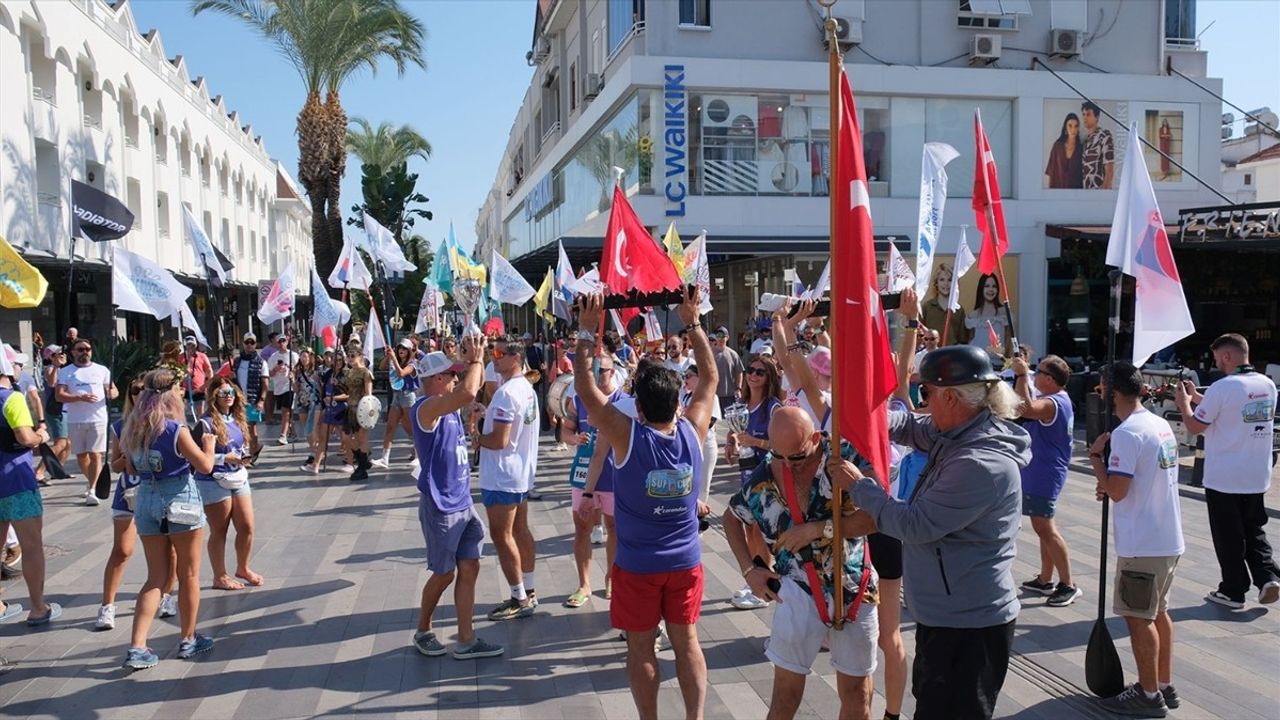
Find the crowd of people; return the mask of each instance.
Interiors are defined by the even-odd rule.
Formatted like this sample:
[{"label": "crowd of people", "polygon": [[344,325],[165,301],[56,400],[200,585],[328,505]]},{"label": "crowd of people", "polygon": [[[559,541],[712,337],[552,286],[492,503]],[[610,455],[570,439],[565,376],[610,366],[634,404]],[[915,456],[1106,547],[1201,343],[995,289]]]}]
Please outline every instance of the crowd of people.
[{"label": "crowd of people", "polygon": [[[943,319],[951,276],[944,267],[928,300],[902,292],[896,390],[888,414],[892,469],[884,479],[847,443],[832,438],[832,341],[813,301],[788,302],[765,320],[742,355],[727,328],[705,329],[694,289],[675,310],[683,328],[652,344],[603,331],[603,298],[579,297],[576,330],[551,343],[525,335],[436,334],[403,338],[373,364],[357,342],[316,352],[289,333],[271,333],[264,349],[251,331],[215,367],[194,337],[164,344],[157,367],[125,381],[122,412],[110,422],[118,392],[110,369],[95,361],[93,342],[69,332],[66,344],[41,347],[41,364],[9,348],[0,361],[0,532],[6,535],[5,576],[22,573],[30,605],[0,604],[0,618],[39,626],[58,620],[63,609],[46,600],[41,490],[74,454],[89,507],[111,497],[112,537],[96,628],[113,628],[124,567],[141,537],[148,577],[138,592],[124,666],[140,671],[160,661],[147,641],[154,616],[177,616],[182,630],[176,657],[186,659],[213,649],[214,639],[197,632],[203,553],[208,552],[214,590],[234,591],[268,582],[251,567],[255,526],[250,477],[265,443],[306,443],[305,473],[338,472],[362,481],[372,468],[402,468],[415,479],[428,574],[412,644],[422,655],[474,659],[503,655],[505,648],[478,635],[473,617],[484,543],[491,542],[510,595],[486,614],[494,622],[531,617],[539,606],[536,541],[528,518],[536,484],[568,482],[577,583],[562,603],[571,610],[590,605],[592,546],[605,545],[610,622],[626,641],[626,673],[640,717],[658,717],[659,651],[671,648],[687,717],[701,718],[708,678],[697,629],[704,598],[701,534],[712,525],[713,474],[721,460],[738,471],[718,489],[723,530],[743,583],[726,601],[744,612],[774,606],[765,655],[774,667],[769,718],[793,718],[820,650],[829,649],[843,718],[870,718],[873,672],[884,661],[885,719],[898,720],[909,682],[918,718],[991,718],[1005,679],[1022,600],[1042,596],[1049,607],[1069,606],[1086,592],[1072,574],[1071,551],[1054,520],[1075,447],[1070,364],[1023,347],[1003,364],[985,345],[985,327],[1003,324],[996,278],[983,278],[973,313]],[[1120,424],[1088,447],[1098,497],[1114,504],[1116,571],[1112,609],[1127,622],[1139,679],[1101,705],[1119,714],[1159,718],[1181,703],[1172,683],[1173,631],[1167,599],[1184,545],[1179,508],[1177,439],[1167,421],[1144,409],[1141,371],[1117,361],[1102,372],[1102,392],[1113,395]],[[1230,608],[1242,608],[1251,585],[1264,605],[1280,600],[1280,575],[1265,536],[1264,494],[1270,483],[1275,384],[1251,366],[1246,338],[1228,333],[1211,346],[1222,378],[1202,392],[1189,383],[1177,387],[1177,402],[1190,432],[1204,434],[1207,515],[1223,581],[1205,599]],[[1022,516],[1027,516],[1039,542],[1038,574],[1017,583],[1012,570]],[[388,386],[380,457],[374,457],[362,409],[375,390],[375,372]],[[542,442],[573,453],[568,478],[537,477]],[[458,621],[451,634],[438,630],[433,616],[450,585]],[[909,668],[901,631],[903,601],[915,622],[914,662]],[[393,459],[398,429],[412,441],[412,454]]]}]

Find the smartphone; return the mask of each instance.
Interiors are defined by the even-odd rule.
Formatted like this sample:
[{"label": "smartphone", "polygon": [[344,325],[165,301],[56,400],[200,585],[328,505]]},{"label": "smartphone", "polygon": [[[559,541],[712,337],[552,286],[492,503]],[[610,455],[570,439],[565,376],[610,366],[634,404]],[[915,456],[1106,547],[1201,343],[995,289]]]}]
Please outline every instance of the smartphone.
[{"label": "smartphone", "polygon": [[[780,592],[781,586],[780,580],[776,578],[770,578],[765,582],[768,589],[776,595]],[[753,558],[753,565],[762,569],[768,570],[768,566],[762,558],[758,555]]]}]

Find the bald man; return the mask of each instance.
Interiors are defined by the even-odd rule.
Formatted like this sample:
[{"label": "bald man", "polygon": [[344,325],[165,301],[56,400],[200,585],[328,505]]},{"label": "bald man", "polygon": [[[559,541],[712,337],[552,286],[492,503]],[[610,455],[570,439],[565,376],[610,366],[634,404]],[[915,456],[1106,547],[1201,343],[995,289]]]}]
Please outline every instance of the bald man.
[{"label": "bald man", "polygon": [[[834,592],[832,556],[832,485],[826,469],[831,452],[827,438],[816,430],[808,412],[796,407],[784,407],[773,414],[769,427],[770,462],[757,466],[745,487],[732,497],[724,517],[725,536],[753,593],[762,598],[781,601],[774,611],[771,637],[766,654],[775,667],[769,720],[783,720],[794,717],[802,700],[806,678],[825,639],[830,645],[832,666],[837,672],[837,688],[841,703],[840,718],[870,718],[873,674],[876,666],[877,618],[877,577],[864,547],[863,536],[876,530],[869,516],[854,509],[846,496],[843,508],[844,562],[843,579],[846,624],[842,632],[830,632]],[[769,558],[752,557],[746,539],[746,525],[757,526],[773,553],[774,572],[768,569]],[[815,597],[809,589],[821,584],[822,592]]]}]

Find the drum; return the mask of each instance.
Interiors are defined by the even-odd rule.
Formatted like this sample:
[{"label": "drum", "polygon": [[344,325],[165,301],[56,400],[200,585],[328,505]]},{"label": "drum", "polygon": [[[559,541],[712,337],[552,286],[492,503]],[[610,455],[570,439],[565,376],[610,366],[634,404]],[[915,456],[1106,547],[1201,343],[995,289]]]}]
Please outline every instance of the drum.
[{"label": "drum", "polygon": [[553,418],[562,419],[573,414],[573,399],[575,395],[573,384],[574,374],[564,374],[559,376],[551,385],[547,392],[547,411]]},{"label": "drum", "polygon": [[356,422],[363,429],[371,429],[376,425],[381,413],[382,409],[380,400],[375,395],[367,395],[358,402],[356,409]]}]

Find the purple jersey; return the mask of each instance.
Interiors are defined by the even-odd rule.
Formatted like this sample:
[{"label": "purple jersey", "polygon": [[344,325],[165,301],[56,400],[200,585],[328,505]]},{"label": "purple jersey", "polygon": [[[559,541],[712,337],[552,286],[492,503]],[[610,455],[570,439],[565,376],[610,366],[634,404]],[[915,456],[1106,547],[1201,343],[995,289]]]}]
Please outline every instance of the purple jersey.
[{"label": "purple jersey", "polygon": [[160,480],[191,474],[191,467],[186,458],[179,454],[176,446],[179,430],[183,427],[182,423],[171,419],[165,421],[165,426],[147,449],[130,457],[134,467],[141,479]]},{"label": "purple jersey", "polygon": [[[768,428],[773,413],[782,406],[780,402],[771,397],[750,410],[745,434],[760,440],[768,441]],[[749,485],[751,473],[766,456],[767,450],[756,448],[748,448],[739,445],[739,466],[741,483],[744,488]]]},{"label": "purple jersey", "polygon": [[[236,454],[242,457],[246,456],[244,433],[232,416],[224,416],[223,420],[226,427],[228,439],[226,444],[215,442],[215,454]],[[218,473],[233,473],[241,466],[234,466],[224,462],[213,466],[211,474],[207,475],[197,473],[195,478],[199,481],[206,481],[211,482],[215,480],[214,475]],[[207,416],[201,419],[198,429],[201,434],[214,434],[212,420]]]},{"label": "purple jersey", "polygon": [[674,433],[668,435],[632,420],[629,452],[616,469],[614,492],[617,535],[617,565],[627,571],[637,573],[658,573],[689,569],[701,563],[697,513],[702,460],[701,444],[693,427],[685,418],[679,418]]},{"label": "purple jersey", "polygon": [[[140,482],[137,478],[126,473],[121,472],[117,480],[113,493],[111,507],[113,511],[132,512],[127,503],[124,496],[126,489],[137,486]],[[124,420],[118,420],[111,424],[111,430],[114,440],[118,443]]]},{"label": "purple jersey", "polygon": [[418,482],[418,491],[430,497],[439,511],[443,513],[459,512],[472,506],[470,487],[470,458],[460,413],[455,411],[440,417],[434,430],[428,431],[421,426],[419,420],[419,407],[431,398],[419,398],[412,408],[414,446],[421,466]]},{"label": "purple jersey", "polygon": [[1071,402],[1065,390],[1045,397],[1057,406],[1054,419],[1049,425],[1036,420],[1026,420],[1022,426],[1030,435],[1032,456],[1029,464],[1021,470],[1023,492],[1033,496],[1057,499],[1066,482],[1073,444],[1073,410]]}]

